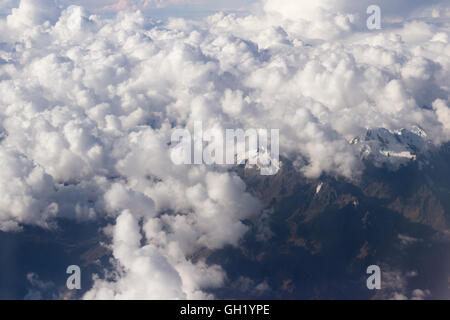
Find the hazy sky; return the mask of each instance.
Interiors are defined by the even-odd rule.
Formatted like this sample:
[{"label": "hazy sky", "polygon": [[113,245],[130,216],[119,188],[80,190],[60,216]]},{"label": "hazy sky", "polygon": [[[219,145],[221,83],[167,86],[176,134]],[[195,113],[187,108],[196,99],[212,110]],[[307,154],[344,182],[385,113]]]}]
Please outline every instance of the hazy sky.
[{"label": "hazy sky", "polygon": [[[132,10],[139,9],[152,15],[167,16],[200,16],[217,11],[248,11],[254,5],[265,0],[39,0],[51,2],[55,1],[60,5],[66,7],[72,5],[80,5],[93,12],[110,14],[120,11],[130,9]],[[334,1],[328,0],[315,1],[301,0],[294,1],[286,0],[280,0],[279,3],[284,4],[285,9],[293,5],[293,7],[286,10],[292,13],[298,11],[298,8],[302,8],[302,13],[306,12],[304,8],[333,7],[336,11],[352,12],[352,11],[365,13],[365,8],[373,2],[366,0],[357,1],[341,0]],[[437,0],[395,0],[397,1],[378,0],[377,3],[382,8],[384,16],[408,16],[414,11],[415,15],[420,15],[424,14],[423,7],[438,4],[440,8],[447,8],[446,11],[449,12],[448,4],[444,5],[445,1]],[[18,7],[20,0],[0,0],[0,14],[6,15],[10,13],[11,8]],[[278,2],[274,6],[279,7]]]},{"label": "hazy sky", "polygon": [[[227,10],[240,11],[248,9],[252,3],[258,2],[258,0],[55,0],[60,4],[64,6],[73,5],[80,5],[90,10],[98,12],[113,12],[128,9],[140,9],[144,11],[164,15],[190,15],[194,13],[207,13],[212,11]],[[0,0],[0,13],[7,14],[14,7],[18,7],[20,0]]]}]

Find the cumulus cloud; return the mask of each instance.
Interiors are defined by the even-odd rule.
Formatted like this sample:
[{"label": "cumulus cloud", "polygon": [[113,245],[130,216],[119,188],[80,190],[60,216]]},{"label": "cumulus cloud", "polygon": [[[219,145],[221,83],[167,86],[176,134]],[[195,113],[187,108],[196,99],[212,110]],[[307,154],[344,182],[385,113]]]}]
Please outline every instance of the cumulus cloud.
[{"label": "cumulus cloud", "polygon": [[[280,129],[280,152],[308,177],[316,178],[325,173],[353,179],[363,170],[359,147],[349,142],[375,128],[383,128],[388,131],[423,129],[431,143],[440,144],[449,140],[449,78],[450,64],[449,23],[410,19],[377,32],[369,32],[357,24],[366,17],[348,2],[264,1],[258,13],[239,16],[220,13],[201,20],[170,19],[164,24],[154,22],[137,11],[120,12],[111,19],[95,15],[78,6],[60,8],[51,0],[22,0],[19,6],[0,22],[0,161],[5,169],[0,175],[0,225],[2,230],[18,230],[23,223],[50,227],[55,216],[83,219],[109,218],[115,221],[105,232],[110,236],[114,267],[105,278],[97,278],[85,298],[210,298],[209,289],[223,285],[227,276],[220,266],[209,266],[199,252],[237,245],[247,230],[246,219],[261,219],[262,206],[248,191],[243,181],[226,166],[177,166],[171,162],[170,136],[175,128],[185,128],[192,132],[195,121],[203,121],[204,129],[255,128]],[[394,16],[400,12],[397,7],[386,2],[387,11]],[[443,2],[431,2],[427,9],[441,8]],[[414,3],[407,17],[423,4]]]},{"label": "cumulus cloud", "polygon": [[54,22],[58,19],[59,15],[59,11],[57,6],[55,0],[21,0],[18,8],[12,9],[12,14],[7,17],[8,24],[14,27],[22,27],[20,26],[29,27],[37,24],[41,24],[47,21]]},{"label": "cumulus cloud", "polygon": [[396,300],[425,300],[431,296],[431,291],[427,289],[409,289],[411,280],[412,279],[418,276],[418,272],[413,270],[405,273],[387,268],[389,270],[383,271],[382,275],[382,279],[383,285],[381,290],[375,295],[375,299]]},{"label": "cumulus cloud", "polygon": [[44,227],[48,227],[47,220],[55,216],[58,210],[57,204],[49,201],[50,198],[55,191],[54,185],[52,177],[45,173],[43,169],[34,163],[24,155],[2,146],[0,149],[0,165],[2,169],[0,175],[0,231],[15,231],[20,230],[21,224],[35,224]]},{"label": "cumulus cloud", "polygon": [[433,0],[425,2],[420,0],[401,0],[395,1],[383,0],[375,2],[368,0],[357,1],[349,0],[321,0],[312,2],[307,0],[283,0],[280,6],[280,1],[272,0],[264,0],[264,9],[268,13],[271,20],[283,24],[289,31],[294,33],[300,30],[302,34],[312,38],[319,37],[323,39],[331,39],[340,36],[347,35],[356,30],[363,30],[366,26],[367,14],[367,10],[371,5],[375,5],[379,7],[381,11],[381,16],[384,23],[397,22],[414,17],[436,17],[445,16],[448,11],[448,5],[446,1],[438,0]]},{"label": "cumulus cloud", "polygon": [[47,295],[49,296],[51,295],[47,292],[54,290],[55,286],[55,285],[52,281],[47,282],[40,279],[38,275],[35,273],[31,272],[26,275],[26,277],[29,283],[30,288],[29,288],[27,293],[24,298],[26,300],[41,300],[45,299]]},{"label": "cumulus cloud", "polygon": [[443,128],[443,134],[442,138],[445,142],[446,141],[450,140],[450,107],[449,107],[447,102],[439,99],[433,103],[433,108],[436,113],[438,121],[439,121]]}]

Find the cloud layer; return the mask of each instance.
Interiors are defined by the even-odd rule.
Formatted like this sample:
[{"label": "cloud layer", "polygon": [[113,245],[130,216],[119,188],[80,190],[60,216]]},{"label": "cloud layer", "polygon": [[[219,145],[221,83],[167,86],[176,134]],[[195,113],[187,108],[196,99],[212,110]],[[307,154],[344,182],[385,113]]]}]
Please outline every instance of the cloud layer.
[{"label": "cloud layer", "polygon": [[[242,180],[225,167],[177,166],[170,161],[170,137],[174,128],[192,128],[195,121],[203,121],[204,128],[273,128],[280,129],[280,151],[308,177],[316,178],[325,173],[353,179],[364,169],[358,151],[349,141],[370,129],[382,127],[391,130],[423,128],[433,143],[440,144],[450,139],[449,119],[450,51],[448,22],[414,19],[390,26],[379,32],[370,32],[362,27],[365,18],[350,1],[329,2],[265,1],[259,13],[239,17],[217,13],[198,22],[172,18],[165,24],[152,22],[139,12],[124,12],[111,19],[102,18],[76,6],[61,9],[51,0],[22,0],[19,6],[0,22],[0,133],[0,162],[4,170],[0,176],[0,230],[19,230],[23,223],[50,228],[55,216],[83,219],[111,218],[116,222],[105,230],[112,240],[111,247],[116,268],[105,278],[98,278],[85,298],[209,298],[208,289],[222,286],[227,277],[220,266],[207,266],[200,252],[237,244],[247,230],[245,220],[255,218],[261,213],[261,204],[248,193]],[[424,9],[442,8],[443,2],[435,1]],[[386,2],[392,16],[401,11]],[[418,1],[407,13],[423,7]]]}]

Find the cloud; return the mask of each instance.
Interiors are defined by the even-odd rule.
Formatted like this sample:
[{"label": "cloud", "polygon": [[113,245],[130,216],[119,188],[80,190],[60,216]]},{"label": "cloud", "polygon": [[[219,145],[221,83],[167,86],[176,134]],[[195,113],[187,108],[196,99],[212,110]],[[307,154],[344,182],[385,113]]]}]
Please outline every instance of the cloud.
[{"label": "cloud", "polygon": [[37,274],[33,272],[29,272],[26,276],[30,286],[27,293],[24,298],[26,300],[42,300],[51,296],[55,297],[55,294],[51,295],[52,291],[55,291],[55,284],[51,281],[46,282],[46,281],[41,280]]},{"label": "cloud", "polygon": [[[259,12],[241,16],[219,13],[200,20],[170,19],[165,23],[156,23],[139,12],[125,10],[110,18],[94,15],[79,6],[60,8],[51,1],[23,1],[9,16],[0,20],[0,161],[5,169],[0,175],[0,225],[3,231],[17,230],[28,224],[51,227],[57,217],[80,219],[110,219],[114,222],[104,231],[110,236],[114,267],[103,277],[98,277],[85,298],[192,298],[212,298],[208,291],[224,284],[227,278],[221,267],[207,264],[201,252],[238,245],[248,229],[246,220],[264,220],[264,210],[241,179],[226,166],[175,166],[170,159],[170,138],[174,128],[185,128],[192,132],[195,121],[203,121],[204,129],[220,130],[242,128],[280,129],[280,150],[283,156],[293,161],[297,169],[312,179],[328,174],[354,179],[364,170],[358,147],[350,143],[354,138],[365,135],[369,129],[383,128],[388,132],[404,129],[423,128],[430,142],[438,145],[449,140],[449,24],[435,20],[411,19],[414,9],[407,12],[408,19],[371,33],[357,24],[364,19],[350,6],[351,2],[275,2],[268,0]],[[433,2],[426,9],[435,8],[443,3]],[[392,6],[392,16],[401,11]]]},{"label": "cloud", "polygon": [[365,15],[368,7],[375,4],[381,8],[383,15],[390,17],[395,16],[405,18],[413,16],[417,17],[423,14],[423,10],[429,10],[435,8],[445,8],[445,1],[439,0],[433,0],[425,2],[418,0],[398,0],[396,1],[382,0],[375,2],[368,0],[355,1],[349,0],[320,0],[312,2],[305,0],[283,0],[281,5],[276,6],[276,0],[264,0],[266,11],[277,12],[281,14],[285,17],[293,20],[298,19],[305,19],[310,20],[319,15],[326,15],[327,13],[336,14],[354,14]]},{"label": "cloud", "polygon": [[443,141],[448,141],[450,138],[450,107],[449,107],[447,102],[439,99],[435,101],[434,102],[432,106],[435,111],[437,116],[438,120],[442,126],[443,130],[443,135],[442,137]]},{"label": "cloud", "polygon": [[57,204],[49,200],[55,191],[53,179],[40,167],[36,165],[24,155],[5,147],[0,146],[0,164],[2,168],[0,175],[0,231],[16,231],[20,230],[22,224],[35,224],[45,228],[49,227],[47,220],[57,214],[58,208]]},{"label": "cloud", "polygon": [[156,249],[149,245],[141,248],[140,243],[141,239],[138,221],[129,211],[124,211],[118,218],[115,226],[113,238],[114,256],[121,264],[124,275],[118,278],[115,283],[100,281],[96,281],[93,289],[85,295],[87,299],[158,299],[172,299],[176,298],[181,299],[186,298],[181,289],[182,281],[178,274],[164,256],[160,255]]},{"label": "cloud", "polygon": [[300,29],[303,36],[314,38],[331,39],[352,33],[356,30],[362,31],[366,29],[366,21],[368,17],[367,10],[371,5],[376,5],[380,8],[381,12],[382,23],[384,27],[392,23],[399,22],[409,19],[420,17],[445,16],[449,9],[446,1],[439,0],[435,0],[424,2],[420,0],[378,1],[376,4],[369,0],[358,1],[348,0],[321,0],[312,2],[305,0],[284,0],[283,5],[279,5],[281,1],[271,0],[264,0],[264,9],[272,21],[281,24],[292,33],[299,34]]},{"label": "cloud", "polygon": [[56,5],[55,0],[21,0],[18,8],[12,8],[12,14],[7,17],[8,24],[12,26],[24,26],[28,27],[37,24],[41,24],[47,21],[54,22],[58,19],[59,15],[59,11]]},{"label": "cloud", "polygon": [[425,300],[431,296],[430,290],[426,289],[410,289],[411,285],[412,279],[418,276],[417,271],[410,271],[406,273],[403,273],[397,270],[393,270],[386,266],[387,270],[382,272],[382,287],[380,291],[375,295],[375,299],[404,300]]}]

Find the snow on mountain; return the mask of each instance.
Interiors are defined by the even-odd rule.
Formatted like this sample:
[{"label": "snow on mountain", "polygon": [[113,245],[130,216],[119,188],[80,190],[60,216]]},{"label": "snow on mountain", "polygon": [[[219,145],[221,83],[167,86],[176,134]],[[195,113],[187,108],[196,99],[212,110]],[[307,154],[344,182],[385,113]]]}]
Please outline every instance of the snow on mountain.
[{"label": "snow on mountain", "polygon": [[372,161],[377,166],[387,165],[393,169],[397,169],[402,165],[406,164],[411,161],[416,161],[419,155],[426,155],[436,147],[428,140],[426,132],[421,128],[416,125],[409,129],[391,130],[380,128],[369,129],[364,136],[358,137],[351,141],[351,145],[359,149],[360,157],[363,159]]},{"label": "snow on mountain", "polygon": [[261,146],[256,149],[252,149],[245,153],[245,157],[244,161],[246,169],[252,168],[256,168],[257,170],[261,170],[261,174],[266,175],[275,175],[279,171],[282,166],[282,163],[279,158],[278,154],[276,155],[272,154],[271,150],[268,150]]}]

